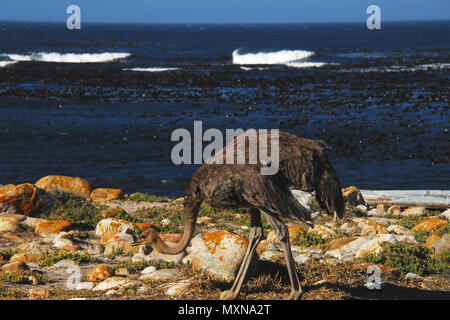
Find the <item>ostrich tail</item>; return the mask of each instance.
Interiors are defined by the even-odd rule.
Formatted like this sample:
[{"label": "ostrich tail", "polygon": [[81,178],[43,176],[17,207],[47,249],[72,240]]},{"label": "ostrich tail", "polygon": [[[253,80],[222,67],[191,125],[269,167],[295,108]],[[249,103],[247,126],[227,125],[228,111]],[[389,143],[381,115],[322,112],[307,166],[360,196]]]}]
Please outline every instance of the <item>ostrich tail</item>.
[{"label": "ostrich tail", "polygon": [[184,251],[189,244],[191,240],[195,227],[199,210],[202,200],[196,200],[193,202],[187,201],[184,206],[184,232],[182,237],[180,241],[174,245],[168,245],[162,240],[157,231],[153,229],[149,229],[149,235],[144,239],[133,244],[133,246],[148,245],[152,246],[155,250],[159,252],[164,254],[175,255],[180,253]]},{"label": "ostrich tail", "polygon": [[336,172],[330,163],[325,170],[319,182],[317,190],[317,199],[320,204],[322,208],[326,210],[328,214],[333,215],[337,218],[343,218],[345,213],[344,204],[340,183]]}]

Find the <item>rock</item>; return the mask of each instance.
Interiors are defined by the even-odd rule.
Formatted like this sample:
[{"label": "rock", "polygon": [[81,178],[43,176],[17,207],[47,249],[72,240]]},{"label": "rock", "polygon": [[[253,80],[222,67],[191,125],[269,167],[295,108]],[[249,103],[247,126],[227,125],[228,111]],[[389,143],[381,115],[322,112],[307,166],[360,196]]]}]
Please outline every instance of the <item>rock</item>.
[{"label": "rock", "polygon": [[277,251],[278,249],[271,243],[266,239],[262,240],[262,242],[261,240],[256,249],[257,254],[260,255],[262,252],[267,251]]},{"label": "rock", "polygon": [[384,212],[385,213],[387,212],[388,208],[389,208],[387,204],[379,203],[381,204],[377,204],[376,209],[377,209]]},{"label": "rock", "polygon": [[419,275],[411,272],[405,275],[405,279],[413,279],[422,278]]},{"label": "rock", "polygon": [[447,233],[442,236],[443,237],[436,235],[433,234],[429,236],[425,245],[432,250],[433,254],[434,258],[435,257],[443,256],[449,252],[450,248],[450,234]]},{"label": "rock", "polygon": [[0,269],[1,271],[6,272],[16,272],[20,271],[29,270],[29,268],[27,264],[21,261],[15,261],[17,262],[13,262],[3,265]]},{"label": "rock", "polygon": [[96,235],[102,237],[105,232],[110,231],[125,231],[129,229],[135,233],[139,230],[151,228],[152,224],[151,223],[141,224],[134,223],[124,220],[116,218],[107,218],[102,220],[97,224],[96,229]]},{"label": "rock", "polygon": [[59,261],[50,267],[49,268],[50,270],[65,269],[72,268],[79,265],[78,264],[78,263],[72,260],[66,259]]},{"label": "rock", "polygon": [[383,210],[381,210],[377,208],[373,209],[372,209],[369,211],[367,213],[368,216],[381,216],[386,215],[386,212]]},{"label": "rock", "polygon": [[25,240],[16,234],[12,232],[6,232],[2,234],[2,237],[5,239],[11,240],[15,242],[23,243],[27,241]]},{"label": "rock", "polygon": [[402,213],[402,211],[400,207],[401,206],[395,205],[390,207],[387,210],[387,214],[389,215],[400,216]]},{"label": "rock", "polygon": [[64,231],[68,230],[72,225],[72,223],[68,221],[64,220],[47,220],[49,221],[44,221],[39,223],[35,229],[35,233],[43,237],[51,235],[56,235],[61,232]]},{"label": "rock", "polygon": [[434,230],[438,229],[447,225],[448,221],[442,219],[436,218],[431,218],[424,221],[423,221],[417,225],[411,230],[416,231],[425,231],[430,232]]},{"label": "rock", "polygon": [[446,219],[450,220],[450,209],[449,209],[445,210],[445,211],[441,213],[441,216],[446,218]]},{"label": "rock", "polygon": [[163,226],[167,226],[170,225],[171,221],[171,220],[167,218],[162,220],[161,220],[160,224]]},{"label": "rock", "polygon": [[193,264],[192,263],[191,259],[191,255],[190,254],[186,255],[182,260],[181,263],[184,265],[188,264],[189,265]]},{"label": "rock", "polygon": [[401,215],[406,216],[425,216],[426,214],[426,210],[424,207],[416,206],[415,207],[411,207],[406,209],[406,210],[401,213]]},{"label": "rock", "polygon": [[345,222],[344,225],[343,223],[339,229],[346,233],[350,235],[353,235],[360,234],[361,230],[361,228],[359,228],[353,221],[351,222]]},{"label": "rock", "polygon": [[4,212],[12,214],[20,214],[29,215],[34,213],[41,209],[41,204],[45,206],[49,205],[48,200],[45,196],[44,192],[32,184],[26,183],[28,184],[22,184],[8,188],[0,189],[0,212]]},{"label": "rock", "polygon": [[363,219],[359,219],[358,221],[357,219],[358,226],[361,230],[361,235],[374,235],[378,233],[387,233],[387,229],[381,224],[377,222],[371,220]]},{"label": "rock", "polygon": [[191,263],[194,269],[202,269],[224,281],[233,281],[243,259],[248,246],[248,240],[239,235],[225,231],[221,231],[219,232],[215,232],[198,234],[192,241],[191,254]]},{"label": "rock", "polygon": [[3,219],[0,218],[0,232],[15,232],[19,229],[20,225],[18,222],[9,220]]},{"label": "rock", "polygon": [[14,254],[10,259],[10,262],[26,262],[24,263],[35,261],[38,259],[41,254],[42,253],[35,253],[23,252],[22,252]]},{"label": "rock", "polygon": [[308,232],[319,234],[323,239],[328,239],[333,237],[337,235],[335,231],[330,228],[327,227],[322,225],[315,225],[313,229],[308,230]]},{"label": "rock", "polygon": [[266,261],[274,263],[285,264],[286,264],[284,257],[285,257],[284,252],[278,251],[264,251],[260,256],[259,254],[259,259],[262,261]]},{"label": "rock", "polygon": [[94,288],[95,284],[92,282],[79,282],[77,285],[76,290],[92,290]]},{"label": "rock", "polygon": [[404,227],[397,225],[391,225],[387,227],[387,231],[390,233],[393,233],[401,235],[410,235],[411,233],[412,232],[408,229]]},{"label": "rock", "polygon": [[91,192],[90,197],[94,202],[100,203],[109,201],[114,200],[119,198],[123,190],[119,189],[98,188]]},{"label": "rock", "polygon": [[26,226],[35,230],[40,223],[47,221],[44,219],[38,218],[26,216],[26,218],[21,222]]},{"label": "rock", "polygon": [[168,234],[159,234],[160,237],[163,241],[168,243],[169,242],[174,244],[180,241],[183,235],[182,234],[174,233],[170,233]]},{"label": "rock", "polygon": [[76,252],[82,250],[81,246],[79,245],[66,245],[59,249],[62,251],[67,252]]},{"label": "rock", "polygon": [[53,246],[59,249],[61,249],[65,247],[68,247],[73,246],[73,242],[70,239],[70,237],[68,233],[64,231],[60,232],[60,234],[59,232],[53,240]]},{"label": "rock", "polygon": [[336,239],[330,242],[327,246],[326,250],[334,250],[339,248],[348,243],[357,239],[357,237],[353,236],[351,237],[345,237]]},{"label": "rock", "polygon": [[375,238],[368,240],[369,241],[360,247],[356,254],[356,258],[364,257],[369,254],[375,254],[380,252],[382,248],[381,245],[386,242],[392,243],[401,242],[407,242],[417,244],[417,242],[413,236],[398,235],[386,234],[378,234]]},{"label": "rock", "polygon": [[91,270],[88,275],[87,279],[91,282],[100,282],[114,275],[114,271],[110,266],[103,264],[99,265],[98,265]]},{"label": "rock", "polygon": [[212,218],[207,216],[202,216],[204,217],[200,217],[197,219],[197,223],[200,224],[209,224],[213,222],[213,219]]},{"label": "rock", "polygon": [[122,277],[110,277],[96,285],[92,290],[95,291],[108,291],[112,289],[118,289],[125,288],[139,284],[137,281],[135,281]]},{"label": "rock", "polygon": [[172,278],[180,272],[178,269],[173,268],[169,268],[167,269],[163,269],[157,270],[151,273],[146,273],[142,274],[139,278],[139,280],[144,281],[155,281],[168,280]]},{"label": "rock", "polygon": [[367,213],[368,209],[367,206],[363,205],[358,205],[357,208],[362,211],[366,213]]},{"label": "rock", "polygon": [[170,296],[176,296],[180,295],[184,293],[188,290],[191,285],[188,281],[184,280],[172,285],[166,290],[166,294]]},{"label": "rock", "polygon": [[57,195],[62,194],[68,194],[74,196],[82,197],[88,200],[90,199],[91,189],[90,183],[86,180],[81,178],[75,177],[70,177],[54,175],[50,175],[40,179],[35,185],[40,188],[51,194]]},{"label": "rock", "polygon": [[[292,226],[287,226],[289,234],[290,242],[291,244],[295,238],[299,233],[303,233],[304,231],[305,230],[301,227],[296,225]],[[268,234],[267,239],[271,244],[279,246],[281,245],[281,243],[278,239],[274,230],[271,230]]]},{"label": "rock", "polygon": [[116,275],[119,276],[128,276],[130,273],[127,268],[119,268],[121,269],[117,269],[115,272]]},{"label": "rock", "polygon": [[[159,253],[158,251],[154,250],[150,253],[149,257],[152,260],[159,261],[172,262],[176,264],[178,264],[182,262],[182,260],[187,254],[186,250],[176,255],[171,255]],[[167,242],[167,245],[174,245],[169,242]]]},{"label": "rock", "polygon": [[352,206],[365,205],[366,207],[366,203],[360,191],[355,186],[351,186],[342,190],[342,194],[343,196],[345,201],[347,202]]},{"label": "rock", "polygon": [[148,267],[141,271],[141,274],[149,274],[153,273],[157,270],[156,267],[152,266],[151,266],[149,267]]},{"label": "rock", "polygon": [[50,291],[46,289],[41,288],[39,289],[30,289],[27,291],[29,299],[34,300],[40,300],[47,299],[51,297],[51,295]]},{"label": "rock", "polygon": [[362,257],[368,254],[380,252],[382,243],[388,242],[392,243],[405,241],[406,242],[417,244],[417,243],[413,236],[403,235],[394,235],[385,233],[383,234],[379,234],[368,236],[357,237],[356,239],[349,242],[336,249],[327,251],[326,254],[331,256],[339,260],[344,262],[353,260],[353,259]]}]

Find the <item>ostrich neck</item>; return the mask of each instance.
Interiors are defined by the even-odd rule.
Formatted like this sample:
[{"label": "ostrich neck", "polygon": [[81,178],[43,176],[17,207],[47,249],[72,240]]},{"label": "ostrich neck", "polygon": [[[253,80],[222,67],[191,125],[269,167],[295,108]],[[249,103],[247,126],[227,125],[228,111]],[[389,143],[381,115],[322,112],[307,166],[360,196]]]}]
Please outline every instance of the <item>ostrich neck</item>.
[{"label": "ostrich neck", "polygon": [[182,237],[180,241],[174,245],[168,245],[157,235],[152,247],[159,252],[164,254],[175,255],[180,253],[186,249],[190,242],[195,228],[198,213],[201,202],[199,203],[197,202],[193,204],[189,203],[185,204],[184,209],[184,232]]}]

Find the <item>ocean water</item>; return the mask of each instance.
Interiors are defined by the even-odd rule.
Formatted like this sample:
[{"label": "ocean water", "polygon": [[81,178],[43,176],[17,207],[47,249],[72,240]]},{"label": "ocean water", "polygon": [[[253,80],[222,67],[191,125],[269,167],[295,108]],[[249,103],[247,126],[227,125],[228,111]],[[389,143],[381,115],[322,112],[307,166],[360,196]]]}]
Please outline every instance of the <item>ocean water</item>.
[{"label": "ocean water", "polygon": [[343,186],[354,185],[366,189],[450,189],[449,91],[450,61],[450,21],[383,23],[382,30],[367,30],[365,24],[280,24],[216,25],[82,24],[82,30],[68,31],[64,24],[0,22],[0,184],[34,182],[49,173],[84,177],[97,186],[122,188],[127,192],[137,191],[172,196],[181,196],[198,165],[173,165],[170,156],[174,144],[169,138],[175,128],[185,128],[193,132],[194,120],[203,120],[203,130],[210,128],[226,129],[275,128],[309,138],[324,140],[330,147],[330,157],[337,170]]}]

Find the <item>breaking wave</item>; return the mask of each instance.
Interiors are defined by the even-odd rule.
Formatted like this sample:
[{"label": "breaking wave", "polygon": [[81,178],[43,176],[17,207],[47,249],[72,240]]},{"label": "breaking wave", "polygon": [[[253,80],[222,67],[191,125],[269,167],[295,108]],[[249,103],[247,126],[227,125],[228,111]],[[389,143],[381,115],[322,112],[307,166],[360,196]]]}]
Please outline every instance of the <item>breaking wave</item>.
[{"label": "breaking wave", "polygon": [[273,52],[262,52],[254,53],[240,54],[238,48],[232,52],[232,58],[233,64],[246,65],[267,65],[284,64],[308,58],[315,54],[311,51],[299,50],[284,50]]},{"label": "breaking wave", "polygon": [[318,67],[322,67],[322,66],[327,64],[328,63],[320,62],[293,62],[289,63],[284,64],[289,67],[298,68],[303,68]]},{"label": "breaking wave", "polygon": [[131,68],[123,69],[124,71],[128,71],[145,72],[162,72],[166,71],[181,70],[178,68],[160,68],[154,67],[152,68]]},{"label": "breaking wave", "polygon": [[101,53],[68,53],[46,52],[39,52],[26,55],[20,54],[1,54],[1,56],[5,56],[12,60],[16,61],[35,61],[46,62],[69,63],[95,63],[108,62],[129,57],[132,54],[128,53],[113,53],[109,52]]},{"label": "breaking wave", "polygon": [[15,63],[18,61],[0,61],[0,67],[4,67]]}]

